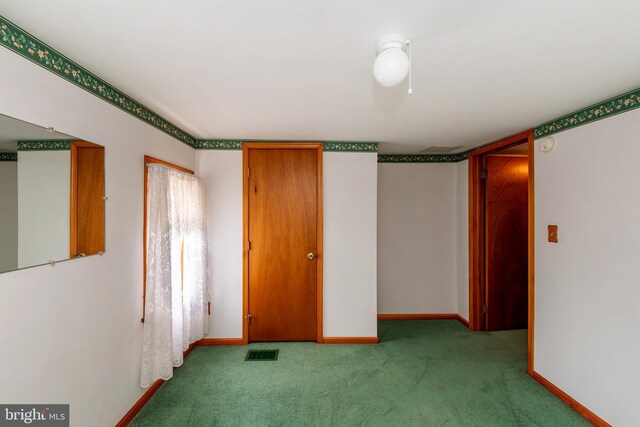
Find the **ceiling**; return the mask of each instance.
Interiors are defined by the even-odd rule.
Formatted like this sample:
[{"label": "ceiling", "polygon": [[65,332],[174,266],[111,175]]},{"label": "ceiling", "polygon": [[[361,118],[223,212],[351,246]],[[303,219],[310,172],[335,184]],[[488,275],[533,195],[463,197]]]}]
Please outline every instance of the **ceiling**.
[{"label": "ceiling", "polygon": [[17,140],[43,140],[74,139],[74,138],[56,131],[50,131],[45,128],[20,120],[0,114],[0,152],[17,152]]},{"label": "ceiling", "polygon": [[[76,0],[0,0],[0,14],[200,139],[245,139],[379,141],[382,153],[416,153],[431,145],[464,145],[467,149],[511,135],[591,104],[640,86],[640,4],[637,0],[529,1],[519,0],[463,1],[431,0],[362,1],[328,0],[309,2],[294,0],[251,1],[169,0],[84,0],[81,7]],[[408,95],[406,83],[394,88],[382,88],[373,81],[372,72],[376,42],[383,34],[402,32],[413,41],[413,95]]]}]

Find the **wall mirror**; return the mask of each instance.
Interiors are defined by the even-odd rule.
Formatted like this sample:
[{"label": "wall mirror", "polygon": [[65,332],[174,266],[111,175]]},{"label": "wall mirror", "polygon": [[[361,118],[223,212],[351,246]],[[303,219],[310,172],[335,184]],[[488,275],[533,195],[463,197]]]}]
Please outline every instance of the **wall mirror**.
[{"label": "wall mirror", "polygon": [[0,273],[40,265],[81,257],[103,253],[105,249],[104,147],[67,135],[0,114]]}]

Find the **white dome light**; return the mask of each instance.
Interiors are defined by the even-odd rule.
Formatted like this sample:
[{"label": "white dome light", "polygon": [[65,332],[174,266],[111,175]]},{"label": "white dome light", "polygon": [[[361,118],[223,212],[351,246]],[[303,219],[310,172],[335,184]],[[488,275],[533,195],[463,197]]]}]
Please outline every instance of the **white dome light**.
[{"label": "white dome light", "polygon": [[392,87],[397,85],[405,79],[409,70],[409,61],[407,56],[403,50],[395,48],[391,48],[380,53],[377,57],[374,63],[373,73],[376,80],[381,86],[388,87]]},{"label": "white dome light", "polygon": [[[402,34],[392,34],[381,38],[378,43],[376,51],[377,55],[373,68],[373,74],[376,81],[383,87],[392,87],[398,85],[406,78],[410,71],[410,60],[405,50],[410,43]],[[408,92],[411,93],[411,88]]]}]

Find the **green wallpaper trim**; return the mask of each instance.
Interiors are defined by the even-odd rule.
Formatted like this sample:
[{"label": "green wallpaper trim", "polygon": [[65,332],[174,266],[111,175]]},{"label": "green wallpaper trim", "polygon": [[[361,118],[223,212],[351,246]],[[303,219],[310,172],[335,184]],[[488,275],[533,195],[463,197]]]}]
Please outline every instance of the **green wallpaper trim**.
[{"label": "green wallpaper trim", "polygon": [[327,141],[323,143],[323,150],[329,152],[378,152],[378,143],[374,142],[357,142],[335,141]]},{"label": "green wallpaper trim", "polygon": [[455,163],[468,159],[468,151],[466,152],[451,154],[400,154],[378,155],[378,163]]},{"label": "green wallpaper trim", "polygon": [[70,144],[72,140],[21,140],[17,142],[17,151],[55,151],[70,150]]},{"label": "green wallpaper trim", "polygon": [[194,144],[194,149],[219,150],[242,150],[242,141],[236,140],[196,140]]},{"label": "green wallpaper trim", "polygon": [[4,153],[0,152],[0,162],[13,162],[17,161],[17,153]]},{"label": "green wallpaper trim", "polygon": [[172,136],[192,147],[195,139],[187,133],[114,87],[16,25],[0,15],[0,44],[70,82],[95,95],[107,102]]},{"label": "green wallpaper trim", "polygon": [[545,123],[536,127],[534,131],[534,135],[535,139],[543,137],[578,126],[586,124],[628,111],[635,109],[640,107],[640,88],[614,97]]},{"label": "green wallpaper trim", "polygon": [[[332,152],[377,152],[378,147],[378,143],[372,142],[347,142],[327,141],[323,143],[323,151]],[[243,142],[286,142],[288,141],[276,140],[205,140],[195,140],[194,148],[198,149],[213,150],[242,150],[242,146]],[[306,141],[309,142],[318,142],[316,141]],[[299,141],[291,141],[294,142],[301,142]]]}]

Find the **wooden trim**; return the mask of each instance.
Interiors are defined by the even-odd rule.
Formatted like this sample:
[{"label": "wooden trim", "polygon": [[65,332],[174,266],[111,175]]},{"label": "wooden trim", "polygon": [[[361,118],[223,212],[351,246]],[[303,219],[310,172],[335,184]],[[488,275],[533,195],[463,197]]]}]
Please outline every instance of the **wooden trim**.
[{"label": "wooden trim", "polygon": [[612,427],[608,423],[566,393],[536,372],[532,370],[531,377],[573,409],[584,418],[596,427]]},{"label": "wooden trim", "polygon": [[534,212],[534,130],[528,130],[474,150],[469,153],[469,176],[469,317],[469,328],[474,331],[483,329],[482,306],[483,302],[482,287],[484,271],[483,247],[484,243],[483,225],[484,221],[483,214],[482,185],[481,174],[483,157],[513,146],[528,142],[529,169],[528,174],[528,281],[528,372],[532,373],[534,364],[533,348],[534,340],[534,256],[535,242],[534,235],[535,229]]},{"label": "wooden trim", "polygon": [[78,150],[79,146],[76,141],[70,142],[70,234],[69,257],[72,259],[76,257],[77,249],[77,229],[78,223],[77,210],[78,196],[77,192],[78,184],[78,167],[77,163],[78,159]]},{"label": "wooden trim", "polygon": [[[123,417],[116,425],[116,427],[124,427],[128,426],[135,417],[165,381],[164,379],[159,379],[150,386],[132,407]],[[188,346],[187,350],[185,350],[183,354],[183,358],[187,359],[186,358],[194,348],[198,345],[198,340]],[[176,367],[173,368],[175,371]]]},{"label": "wooden trim", "polygon": [[454,313],[447,313],[445,314],[378,314],[377,316],[378,320],[457,320],[458,315]]},{"label": "wooden trim", "polygon": [[465,327],[469,328],[469,322],[460,315],[455,313],[445,313],[443,314],[378,314],[377,317],[378,320],[456,320],[463,324]]},{"label": "wooden trim", "polygon": [[460,315],[458,313],[456,316],[456,319],[466,327],[469,328],[469,322]]},{"label": "wooden trim", "polygon": [[[200,345],[198,340],[196,342],[189,344],[188,348],[183,352],[183,362],[195,347]],[[176,369],[174,366],[174,370]]]},{"label": "wooden trim", "polygon": [[250,149],[313,149],[318,150],[322,153],[323,147],[323,143],[319,142],[276,142],[243,142],[243,152],[245,148]]},{"label": "wooden trim", "polygon": [[70,142],[70,146],[71,146],[75,145],[76,147],[83,148],[104,148],[104,146],[94,143],[86,141],[78,140],[74,140]]},{"label": "wooden trim", "polygon": [[474,331],[480,330],[483,322],[481,308],[483,303],[482,292],[482,279],[484,272],[482,251],[483,243],[481,236],[483,217],[482,183],[479,178],[482,170],[482,158],[474,155],[470,153],[468,162],[469,190],[469,198],[468,202],[469,216],[469,223],[468,227],[469,231],[469,328]]},{"label": "wooden trim", "polygon": [[534,345],[535,315],[535,265],[534,261],[535,253],[535,184],[534,176],[535,170],[535,150],[534,133],[533,131],[528,134],[528,157],[529,162],[528,169],[528,329],[527,333],[528,337],[527,369],[529,374],[534,373]]},{"label": "wooden trim", "polygon": [[323,261],[324,257],[323,246],[323,161],[323,144],[318,144],[317,151],[317,206],[316,216],[317,224],[316,229],[317,235],[316,239],[317,243],[317,287],[316,291],[317,297],[317,330],[316,343],[324,343],[325,339],[323,335]]},{"label": "wooden trim", "polygon": [[248,260],[249,220],[249,193],[248,180],[246,174],[249,167],[249,149],[312,149],[317,151],[317,199],[316,204],[317,238],[317,291],[317,307],[317,332],[316,343],[323,343],[325,339],[323,335],[323,219],[323,143],[294,143],[268,142],[245,142],[242,144],[243,156],[243,279],[243,344],[249,344],[249,334],[247,318],[249,311],[249,264]]},{"label": "wooden trim", "polygon": [[521,144],[527,141],[529,137],[529,135],[533,133],[533,129],[532,129],[516,134],[495,142],[479,147],[469,152],[469,156],[478,156],[482,155],[489,154],[517,145]]},{"label": "wooden trim", "polygon": [[249,144],[243,144],[242,148],[243,154],[242,168],[243,190],[243,272],[243,288],[242,292],[243,298],[242,307],[243,305],[242,320],[242,336],[243,344],[248,344],[249,340],[249,327],[248,323],[249,303],[249,249],[248,245],[249,235],[249,180],[247,174],[249,166]]},{"label": "wooden trim", "polygon": [[510,158],[514,157],[519,158],[528,157],[528,154],[522,154],[504,153],[489,153],[491,154],[487,154],[487,156],[494,157],[510,157]]},{"label": "wooden trim", "polygon": [[379,344],[379,337],[323,337],[323,341],[322,344]]},{"label": "wooden trim", "polygon": [[165,161],[146,155],[144,157],[145,165],[150,164],[160,164],[180,171],[191,174],[194,174],[194,171],[174,164],[169,162]]},{"label": "wooden trim", "polygon": [[199,346],[219,346],[238,345],[242,345],[246,344],[243,338],[204,338],[199,340],[197,344]]},{"label": "wooden trim", "polygon": [[140,411],[165,381],[161,379],[159,379],[151,385],[139,399],[132,407],[123,417],[116,425],[116,427],[125,427],[129,425]]},{"label": "wooden trim", "polygon": [[150,156],[144,155],[144,163],[143,206],[143,314],[141,320],[144,324],[145,314],[146,292],[147,257],[147,205],[148,183],[148,177],[147,164],[160,164],[187,173],[194,174],[193,171],[171,163]]}]

